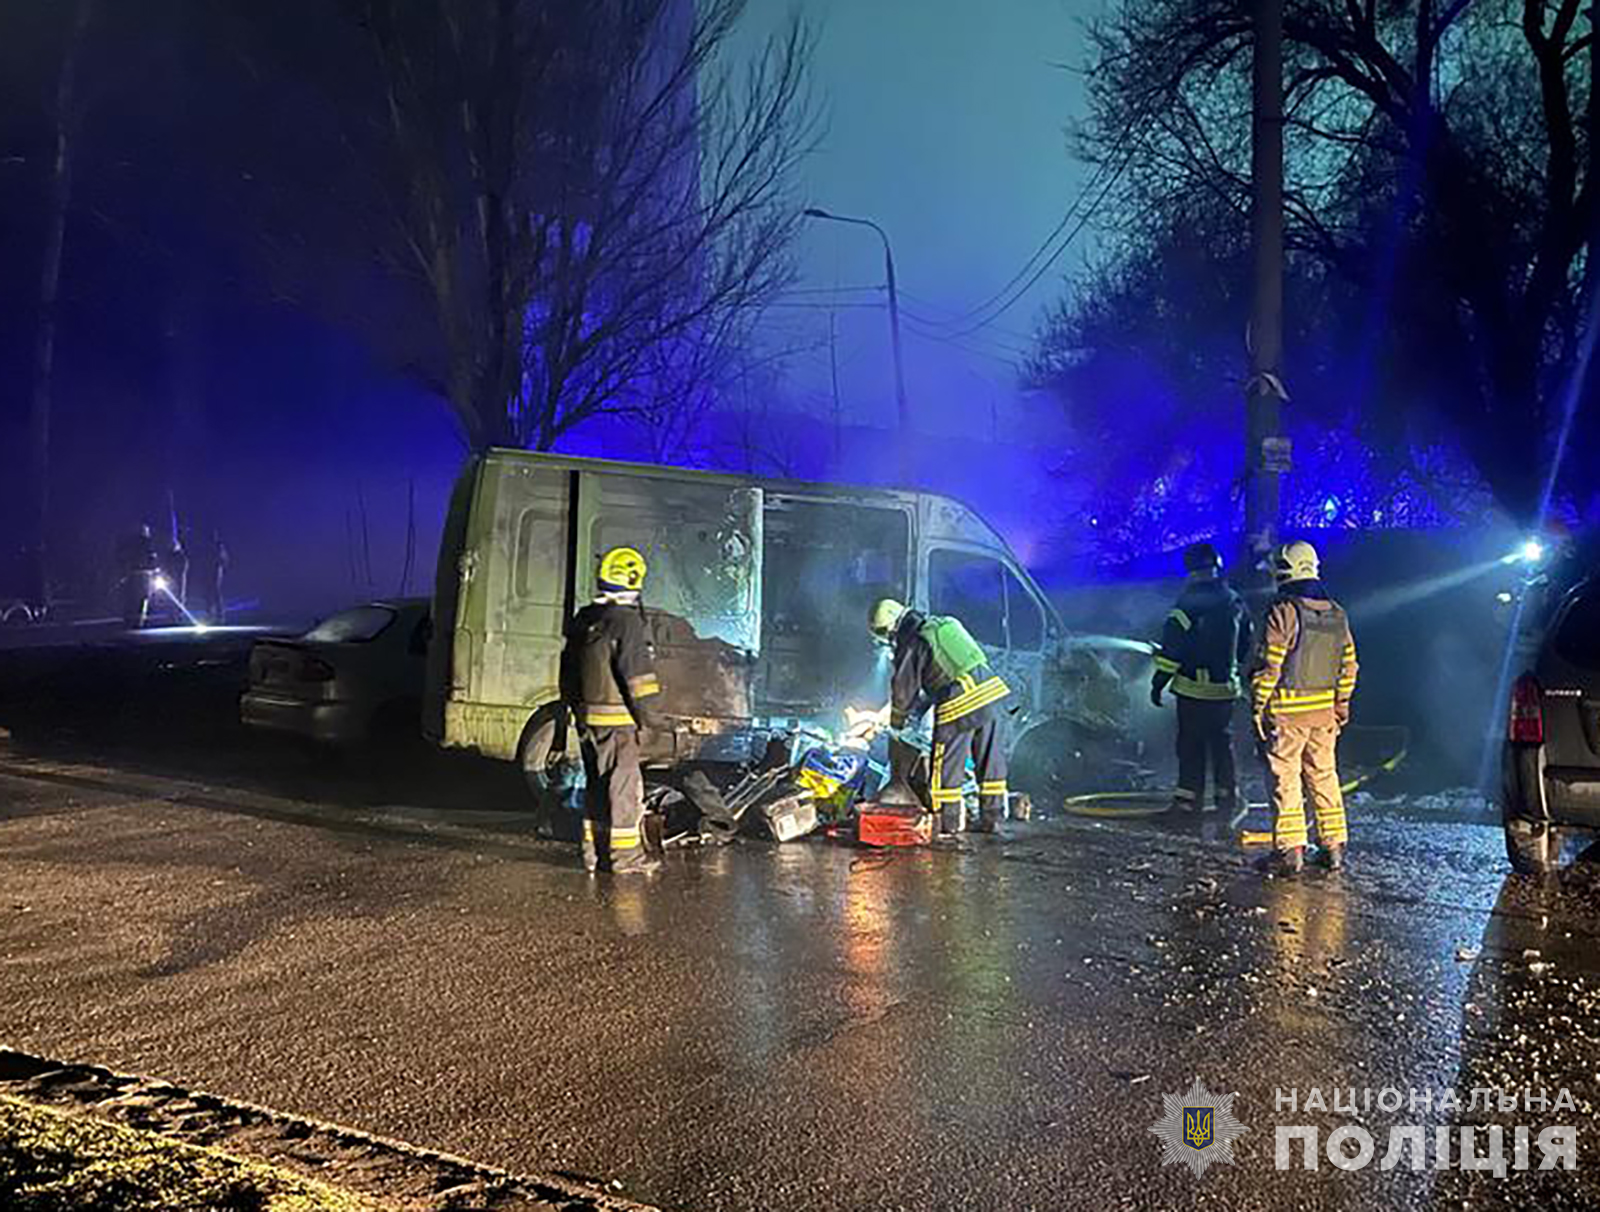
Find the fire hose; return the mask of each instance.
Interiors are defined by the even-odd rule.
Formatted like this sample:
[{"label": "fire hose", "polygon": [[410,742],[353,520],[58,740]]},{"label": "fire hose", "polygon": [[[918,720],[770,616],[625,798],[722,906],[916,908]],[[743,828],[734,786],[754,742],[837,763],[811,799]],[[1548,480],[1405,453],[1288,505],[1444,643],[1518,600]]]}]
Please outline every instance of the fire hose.
[{"label": "fire hose", "polygon": [[[1154,790],[1093,792],[1069,796],[1063,800],[1063,809],[1071,815],[1103,819],[1144,819],[1164,815],[1170,810],[1170,793]],[[1397,770],[1408,755],[1408,742],[1402,729],[1399,746],[1391,755],[1378,764],[1341,784],[1341,793],[1348,795],[1362,788],[1380,776]],[[1239,839],[1242,845],[1269,844],[1272,836],[1270,832],[1242,831]],[[1264,802],[1250,802],[1245,805],[1248,810],[1267,809],[1270,805]]]}]

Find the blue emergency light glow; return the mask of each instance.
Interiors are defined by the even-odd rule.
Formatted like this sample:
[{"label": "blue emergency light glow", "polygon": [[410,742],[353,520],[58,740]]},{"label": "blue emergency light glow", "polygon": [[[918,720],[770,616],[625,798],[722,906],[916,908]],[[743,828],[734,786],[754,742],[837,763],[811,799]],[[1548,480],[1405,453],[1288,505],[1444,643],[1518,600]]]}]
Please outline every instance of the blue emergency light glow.
[{"label": "blue emergency light glow", "polygon": [[1529,539],[1523,543],[1519,550],[1518,555],[1523,562],[1532,564],[1542,562],[1545,552],[1543,544],[1536,539]]}]

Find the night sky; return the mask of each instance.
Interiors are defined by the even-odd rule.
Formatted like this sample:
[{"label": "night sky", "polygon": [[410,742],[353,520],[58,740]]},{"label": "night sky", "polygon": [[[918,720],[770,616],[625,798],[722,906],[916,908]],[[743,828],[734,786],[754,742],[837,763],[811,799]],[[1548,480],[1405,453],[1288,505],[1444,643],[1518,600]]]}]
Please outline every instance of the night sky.
[{"label": "night sky", "polygon": [[[872,218],[889,231],[904,299],[908,390],[920,422],[944,429],[978,402],[1005,405],[1015,399],[1015,367],[1043,306],[1061,294],[1064,274],[1082,262],[1076,247],[995,323],[958,339],[930,335],[997,292],[1028,259],[1074,199],[1085,174],[1068,150],[1065,125],[1082,113],[1083,20],[1100,6],[1093,0],[999,0],[979,7],[968,0],[813,0],[800,8],[818,24],[815,82],[830,117],[824,140],[805,173],[812,203],[833,211]],[[891,365],[880,292],[829,289],[882,284],[878,238],[866,229],[817,223],[800,248],[803,279],[772,328],[797,343],[824,343],[794,358],[791,382],[802,401],[823,406],[831,397],[825,303],[840,300],[836,341],[842,394],[849,403],[876,401],[886,420],[892,401]],[[752,41],[786,18],[791,0],[753,0],[748,35]]]}]

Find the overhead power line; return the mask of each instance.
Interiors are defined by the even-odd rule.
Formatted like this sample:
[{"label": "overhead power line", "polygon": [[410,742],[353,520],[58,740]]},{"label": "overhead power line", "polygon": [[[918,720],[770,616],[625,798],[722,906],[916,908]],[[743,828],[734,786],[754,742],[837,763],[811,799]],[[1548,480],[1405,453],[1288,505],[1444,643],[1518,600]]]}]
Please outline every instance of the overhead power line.
[{"label": "overhead power line", "polygon": [[1125,158],[1099,187],[1098,192],[1052,251],[1023,279],[1019,276],[1013,278],[1013,285],[1008,291],[992,296],[990,301],[947,325],[951,337],[966,336],[990,325],[1016,305],[1058,261],[1096,214],[1126,168],[1130,158]]}]

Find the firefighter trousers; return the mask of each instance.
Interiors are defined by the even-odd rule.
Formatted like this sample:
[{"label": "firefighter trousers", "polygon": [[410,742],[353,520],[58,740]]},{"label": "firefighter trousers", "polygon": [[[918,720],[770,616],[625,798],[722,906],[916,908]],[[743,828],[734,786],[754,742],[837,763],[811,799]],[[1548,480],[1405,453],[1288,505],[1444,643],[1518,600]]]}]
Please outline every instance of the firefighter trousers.
[{"label": "firefighter trousers", "polygon": [[646,860],[642,827],[644,811],[643,784],[637,728],[631,727],[583,727],[579,733],[586,777],[585,818],[583,824],[583,853],[585,868],[592,872],[605,865],[617,872]]},{"label": "firefighter trousers", "polygon": [[1268,738],[1266,755],[1274,816],[1274,846],[1279,850],[1307,846],[1309,834],[1304,800],[1308,791],[1313,803],[1319,840],[1323,846],[1345,845],[1348,835],[1344,806],[1336,764],[1337,725],[1333,722],[1305,723],[1290,721],[1275,722]]},{"label": "firefighter trousers", "polygon": [[1204,700],[1177,695],[1177,739],[1178,781],[1174,796],[1175,806],[1198,809],[1204,802],[1209,765],[1214,789],[1215,803],[1221,811],[1231,811],[1237,803],[1237,780],[1231,729],[1235,704],[1233,700]]},{"label": "firefighter trousers", "polygon": [[981,820],[988,825],[997,824],[1003,818],[1007,793],[1007,761],[1001,719],[994,705],[983,707],[948,724],[935,724],[931,762],[931,799],[933,810],[941,815],[941,829],[948,833],[961,832],[966,826],[963,792],[968,758],[973,762],[978,783]]}]

